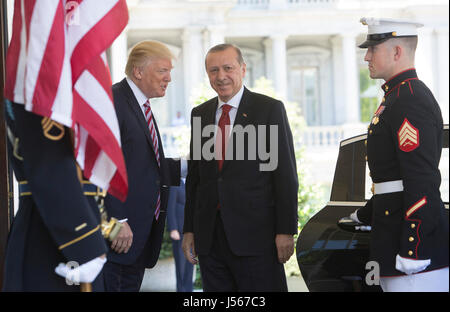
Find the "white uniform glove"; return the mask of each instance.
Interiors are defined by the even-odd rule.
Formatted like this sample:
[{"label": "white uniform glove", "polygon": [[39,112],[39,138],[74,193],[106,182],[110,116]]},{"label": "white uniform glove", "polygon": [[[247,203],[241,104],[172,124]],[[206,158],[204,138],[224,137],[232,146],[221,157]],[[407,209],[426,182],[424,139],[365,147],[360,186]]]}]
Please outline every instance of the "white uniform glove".
[{"label": "white uniform glove", "polygon": [[359,210],[355,210],[350,216],[350,220],[351,219],[356,222],[361,223],[358,218],[357,215],[357,211]]},{"label": "white uniform glove", "polygon": [[107,260],[105,256],[103,259],[98,257],[82,265],[75,268],[71,269],[70,262],[68,264],[60,263],[55,269],[56,274],[60,275],[60,276],[65,278],[69,285],[83,283],[92,283],[101,271],[103,267]]},{"label": "white uniform glove", "polygon": [[409,275],[423,271],[431,262],[431,260],[430,259],[424,260],[415,260],[404,258],[397,254],[396,259],[396,269]]}]

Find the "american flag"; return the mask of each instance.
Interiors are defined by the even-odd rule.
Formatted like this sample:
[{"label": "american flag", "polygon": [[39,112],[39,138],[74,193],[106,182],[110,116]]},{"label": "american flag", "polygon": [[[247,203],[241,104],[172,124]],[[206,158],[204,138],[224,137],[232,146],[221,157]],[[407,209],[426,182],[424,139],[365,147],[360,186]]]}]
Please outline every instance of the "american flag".
[{"label": "american flag", "polygon": [[5,97],[16,103],[24,104],[26,110],[52,119],[74,130],[74,147],[75,157],[86,178],[98,186],[107,189],[109,193],[124,201],[128,192],[128,185],[126,169],[121,147],[119,124],[116,117],[111,88],[112,84],[105,51],[128,23],[128,10],[125,0],[79,0],[75,1],[57,0],[15,0],[12,35],[6,59],[6,74]]}]

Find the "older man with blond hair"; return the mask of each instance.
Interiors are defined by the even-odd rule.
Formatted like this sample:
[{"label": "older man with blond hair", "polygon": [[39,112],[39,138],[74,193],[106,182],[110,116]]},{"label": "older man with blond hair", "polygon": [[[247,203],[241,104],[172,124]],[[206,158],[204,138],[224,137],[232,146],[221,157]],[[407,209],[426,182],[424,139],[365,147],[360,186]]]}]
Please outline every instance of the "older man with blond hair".
[{"label": "older man with blond hair", "polygon": [[170,185],[179,185],[180,177],[180,161],[165,158],[161,139],[156,122],[150,103],[150,99],[164,96],[171,79],[172,61],[175,57],[164,44],[156,41],[144,41],[135,45],[131,50],[126,67],[126,78],[113,86],[113,95],[121,132],[121,141],[128,174],[129,190],[127,200],[123,203],[110,196],[106,197],[105,204],[108,214],[120,220],[123,224],[122,230],[111,244],[107,262],[105,266],[105,282],[107,291],[139,291],[142,282],[145,269],[153,267],[158,259],[163,235]]}]

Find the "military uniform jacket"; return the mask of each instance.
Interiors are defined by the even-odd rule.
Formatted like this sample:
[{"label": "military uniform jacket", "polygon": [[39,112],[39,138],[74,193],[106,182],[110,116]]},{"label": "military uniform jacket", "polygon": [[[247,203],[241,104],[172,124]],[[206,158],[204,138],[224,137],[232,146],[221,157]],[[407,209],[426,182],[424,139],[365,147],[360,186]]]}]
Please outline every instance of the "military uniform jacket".
[{"label": "military uniform jacket", "polygon": [[[79,286],[67,284],[64,278],[57,275],[54,270],[58,264],[73,261],[73,267],[83,264],[107,252],[107,247],[101,232],[99,209],[83,193],[80,181],[78,177],[69,130],[57,123],[24,110],[24,105],[14,104],[7,102],[6,119],[9,130],[8,153],[17,181],[23,184],[26,180],[27,192],[20,194],[18,211],[14,219],[8,239],[5,262],[3,287],[5,291],[80,291]],[[103,290],[103,280],[100,274],[93,283],[93,291]]]},{"label": "military uniform jacket", "polygon": [[448,216],[441,198],[439,189],[441,178],[438,166],[441,156],[443,137],[443,121],[439,106],[431,92],[422,81],[418,79],[415,69],[410,69],[400,73],[385,83],[382,87],[385,94],[381,104],[374,116],[368,130],[367,143],[367,160],[373,182],[378,183],[399,180],[403,181],[404,191],[375,195],[357,213],[359,221],[372,225],[371,240],[371,259],[379,262],[381,276],[396,276],[405,274],[395,269],[396,255],[415,260],[431,259],[431,263],[424,272],[448,266],[449,244],[449,229]]}]

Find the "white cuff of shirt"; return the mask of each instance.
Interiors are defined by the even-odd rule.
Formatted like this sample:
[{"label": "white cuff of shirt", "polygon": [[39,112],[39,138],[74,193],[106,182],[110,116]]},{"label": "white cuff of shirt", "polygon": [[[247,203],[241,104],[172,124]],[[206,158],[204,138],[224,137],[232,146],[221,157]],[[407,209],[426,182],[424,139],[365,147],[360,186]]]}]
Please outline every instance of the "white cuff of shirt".
[{"label": "white cuff of shirt", "polygon": [[180,176],[182,178],[186,178],[188,169],[188,166],[187,159],[182,158],[181,160],[180,158],[180,165],[181,169]]}]

